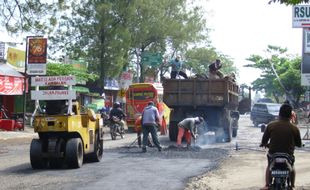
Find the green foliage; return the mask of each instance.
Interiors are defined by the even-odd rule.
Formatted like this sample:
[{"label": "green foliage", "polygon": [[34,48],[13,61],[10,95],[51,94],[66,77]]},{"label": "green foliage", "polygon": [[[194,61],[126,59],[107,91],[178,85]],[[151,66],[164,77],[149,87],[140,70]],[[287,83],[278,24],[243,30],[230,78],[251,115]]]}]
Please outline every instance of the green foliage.
[{"label": "green foliage", "polygon": [[94,74],[90,74],[80,69],[77,69],[72,66],[74,65],[68,64],[52,63],[48,63],[47,66],[47,75],[50,76],[57,76],[68,75],[72,75],[76,76],[78,81],[89,81],[89,80],[93,81],[97,79],[98,79],[98,75]]},{"label": "green foliage", "polygon": [[270,0],[269,3],[269,4],[278,2],[282,4],[291,5],[296,5],[302,3],[309,3],[309,0]]},{"label": "green foliage", "polygon": [[168,1],[164,0],[151,1],[141,0],[135,0],[137,1],[132,1],[130,15],[128,21],[128,26],[131,36],[131,47],[130,56],[134,58],[135,62],[132,62],[138,66],[131,66],[135,68],[139,67],[140,69],[139,74],[141,72],[140,81],[143,81],[145,71],[150,69],[155,70],[155,77],[159,71],[163,75],[168,69],[164,67],[149,67],[145,66],[140,62],[142,53],[146,51],[157,53],[168,54],[168,49],[174,52],[185,52],[189,44],[197,42],[202,40],[207,39],[207,35],[202,32],[206,31],[205,25],[205,21],[203,18],[201,8],[197,7],[189,8],[186,0],[172,0]]},{"label": "green foliage", "polygon": [[186,52],[186,57],[187,63],[186,61],[186,66],[188,69],[192,69],[193,72],[197,74],[206,74],[208,71],[208,66],[212,63],[217,59],[220,59],[224,67],[220,70],[226,75],[232,73],[232,72],[237,73],[237,68],[233,65],[233,61],[229,56],[218,53],[215,48],[211,47],[209,48],[194,48]]},{"label": "green foliage", "polygon": [[2,25],[6,28],[8,32],[12,33],[25,32],[32,32],[38,35],[43,35],[47,33],[51,33],[57,24],[57,13],[68,8],[65,4],[65,0],[58,0],[58,2],[45,1],[41,0],[10,0],[12,1],[5,0],[0,1],[0,21]]},{"label": "green foliage", "polygon": [[[300,79],[300,69],[301,59],[300,57],[288,55],[286,54],[287,50],[276,46],[271,46],[269,45],[267,49],[267,53],[269,53],[271,57],[269,58],[258,55],[252,55],[246,59],[254,63],[245,66],[260,69],[262,72],[261,77],[256,80],[252,83],[253,87],[253,90],[261,91],[265,91],[267,97],[275,97],[273,98],[279,101],[279,97],[284,99],[288,98],[292,98],[292,101],[298,104],[300,97],[304,94],[306,89],[301,86]],[[272,69],[272,65],[273,66],[275,70]]]}]

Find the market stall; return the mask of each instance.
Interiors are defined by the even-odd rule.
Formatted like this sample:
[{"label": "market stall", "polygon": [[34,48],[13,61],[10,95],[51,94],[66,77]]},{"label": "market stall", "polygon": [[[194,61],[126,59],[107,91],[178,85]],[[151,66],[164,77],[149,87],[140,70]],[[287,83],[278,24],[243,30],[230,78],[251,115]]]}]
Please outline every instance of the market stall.
[{"label": "market stall", "polygon": [[23,109],[22,99],[23,95],[24,87],[24,76],[9,66],[5,64],[0,64],[0,102],[1,106],[0,119],[0,129],[5,130],[10,130],[23,129],[22,123],[18,120],[17,113],[18,112]]}]

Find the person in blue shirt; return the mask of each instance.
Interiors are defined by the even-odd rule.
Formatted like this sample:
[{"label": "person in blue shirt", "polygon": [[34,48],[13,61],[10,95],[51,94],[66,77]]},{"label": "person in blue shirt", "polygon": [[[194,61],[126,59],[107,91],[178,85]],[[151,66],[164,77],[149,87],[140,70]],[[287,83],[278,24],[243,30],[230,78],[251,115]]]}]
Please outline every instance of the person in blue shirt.
[{"label": "person in blue shirt", "polygon": [[183,64],[180,59],[180,56],[177,56],[175,59],[170,61],[170,64],[172,68],[171,71],[171,79],[175,79],[177,75],[179,75],[186,79],[188,78],[186,74],[186,73],[181,70],[182,68],[182,64]]},{"label": "person in blue shirt", "polygon": [[160,118],[159,113],[157,107],[154,106],[154,102],[150,101],[146,107],[144,109],[142,113],[142,120],[141,118],[142,125],[143,141],[142,152],[146,152],[147,151],[146,148],[148,140],[149,133],[151,133],[152,139],[154,144],[158,149],[159,152],[160,150],[161,152],[162,148],[158,139],[157,132],[157,126],[161,125],[160,124]]}]

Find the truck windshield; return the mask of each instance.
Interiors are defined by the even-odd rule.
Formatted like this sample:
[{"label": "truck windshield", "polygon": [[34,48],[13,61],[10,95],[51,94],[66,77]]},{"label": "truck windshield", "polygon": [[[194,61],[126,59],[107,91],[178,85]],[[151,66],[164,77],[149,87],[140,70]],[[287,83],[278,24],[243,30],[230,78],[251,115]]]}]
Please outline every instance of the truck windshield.
[{"label": "truck windshield", "polygon": [[131,99],[136,100],[144,100],[153,99],[155,95],[155,93],[151,91],[136,91],[138,92],[133,92],[132,95]]}]

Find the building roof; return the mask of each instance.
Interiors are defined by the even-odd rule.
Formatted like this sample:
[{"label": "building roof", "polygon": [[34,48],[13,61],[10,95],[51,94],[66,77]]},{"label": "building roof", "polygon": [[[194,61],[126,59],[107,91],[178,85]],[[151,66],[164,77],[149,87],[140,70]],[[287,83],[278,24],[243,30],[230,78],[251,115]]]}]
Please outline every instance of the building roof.
[{"label": "building roof", "polygon": [[0,63],[0,76],[8,76],[21,77],[25,77],[22,74],[17,71],[6,64],[4,64]]}]

